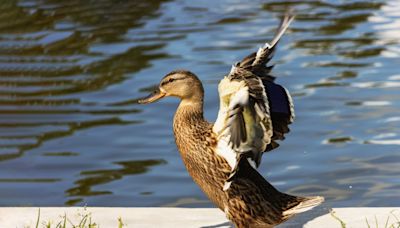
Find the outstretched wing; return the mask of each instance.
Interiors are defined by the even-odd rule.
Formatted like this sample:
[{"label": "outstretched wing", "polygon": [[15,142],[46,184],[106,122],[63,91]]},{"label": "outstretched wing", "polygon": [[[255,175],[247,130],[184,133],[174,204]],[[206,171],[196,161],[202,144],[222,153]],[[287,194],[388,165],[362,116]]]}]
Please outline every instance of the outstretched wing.
[{"label": "outstretched wing", "polygon": [[286,89],[274,82],[274,78],[270,74],[272,66],[266,66],[272,57],[277,43],[295,16],[287,14],[282,20],[280,25],[271,43],[267,43],[256,52],[251,54],[233,66],[228,76],[224,77],[219,84],[220,108],[218,116],[213,129],[218,136],[218,145],[217,152],[224,157],[229,163],[232,169],[232,177],[241,158],[246,158],[255,168],[260,164],[262,153],[276,148],[279,145],[274,141],[284,139],[284,134],[289,131],[288,125],[293,121],[294,115],[293,104],[290,96]]}]

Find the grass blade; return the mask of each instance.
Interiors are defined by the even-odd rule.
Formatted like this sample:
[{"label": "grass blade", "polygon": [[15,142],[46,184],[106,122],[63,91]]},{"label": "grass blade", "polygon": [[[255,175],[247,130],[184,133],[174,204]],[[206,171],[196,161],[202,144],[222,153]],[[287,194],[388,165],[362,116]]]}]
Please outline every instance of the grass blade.
[{"label": "grass blade", "polygon": [[335,219],[340,222],[341,226],[341,228],[346,228],[346,225],[344,221],[339,218],[335,215],[335,211],[331,210],[330,213],[331,216]]},{"label": "grass blade", "polygon": [[368,228],[370,228],[370,225],[367,218],[365,218],[366,222]]},{"label": "grass blade", "polygon": [[40,207],[38,210],[38,215],[36,223],[36,226],[34,227],[38,228],[39,227],[40,215]]}]

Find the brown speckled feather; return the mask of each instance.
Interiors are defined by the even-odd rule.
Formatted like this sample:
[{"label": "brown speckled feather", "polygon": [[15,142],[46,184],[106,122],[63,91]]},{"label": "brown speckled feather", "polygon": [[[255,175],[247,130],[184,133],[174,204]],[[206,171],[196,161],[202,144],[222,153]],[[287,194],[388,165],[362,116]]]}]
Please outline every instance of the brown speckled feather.
[{"label": "brown speckled feather", "polygon": [[212,125],[203,119],[202,102],[190,105],[180,105],[174,117],[174,132],[177,146],[186,167],[193,179],[205,193],[220,209],[224,211],[229,219],[239,228],[250,227],[271,227],[280,223],[291,217],[295,213],[288,215],[283,215],[283,212],[297,205],[308,198],[292,196],[282,193],[277,190],[270,184],[254,169],[244,159],[240,161],[238,171],[228,191],[223,191],[223,186],[231,171],[231,168],[224,158],[220,156],[216,153],[216,147],[217,141],[212,130]]},{"label": "brown speckled feather", "polygon": [[193,179],[207,195],[221,210],[224,210],[225,201],[227,197],[225,192],[222,190],[225,181],[228,177],[231,170],[225,159],[215,154],[215,149],[217,142],[214,134],[212,130],[212,125],[203,119],[202,105],[189,105],[181,106],[181,104],[175,114],[173,128],[174,126],[174,133],[177,146],[186,167]]}]

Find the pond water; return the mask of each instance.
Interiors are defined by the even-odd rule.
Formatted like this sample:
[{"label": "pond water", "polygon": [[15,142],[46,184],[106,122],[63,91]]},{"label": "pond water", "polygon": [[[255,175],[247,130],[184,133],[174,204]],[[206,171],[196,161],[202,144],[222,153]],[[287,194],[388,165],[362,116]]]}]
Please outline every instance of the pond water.
[{"label": "pond water", "polygon": [[400,7],[396,1],[267,1],[250,1],[228,0],[216,1],[162,0],[134,1],[112,0],[82,1],[78,0],[9,0],[0,3],[0,206],[51,206],[74,205],[103,206],[167,206],[208,207],[212,205],[187,174],[175,145],[172,132],[172,118],[178,103],[177,99],[169,98],[155,104],[144,106],[136,104],[137,99],[146,95],[163,75],[174,69],[189,69],[197,74],[205,84],[206,96],[205,113],[210,122],[216,118],[218,107],[217,83],[230,69],[230,65],[256,49],[271,38],[282,14],[288,6],[296,10],[297,17],[284,37],[273,60],[277,81],[288,88],[294,96],[297,118],[281,147],[265,155],[259,171],[281,191],[301,195],[322,195],[326,197],[326,206],[399,206],[400,180],[400,71]]}]

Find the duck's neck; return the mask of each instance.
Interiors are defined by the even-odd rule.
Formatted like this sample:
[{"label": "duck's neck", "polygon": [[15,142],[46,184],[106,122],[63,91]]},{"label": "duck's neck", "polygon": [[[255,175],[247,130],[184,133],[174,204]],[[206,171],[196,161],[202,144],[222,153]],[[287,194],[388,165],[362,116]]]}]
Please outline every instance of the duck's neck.
[{"label": "duck's neck", "polygon": [[175,134],[180,133],[177,131],[184,130],[181,128],[189,129],[204,121],[203,110],[203,100],[201,99],[202,100],[192,101],[182,100],[179,105],[175,114],[174,119],[174,130]]},{"label": "duck's neck", "polygon": [[209,123],[204,119],[203,114],[203,103],[201,102],[196,103],[190,102],[181,101],[181,102],[175,114],[174,119],[173,125],[175,140],[176,144],[181,156],[184,163],[189,173],[198,184],[200,178],[197,173],[199,172],[198,165],[202,163],[201,160],[202,156],[200,154],[205,151],[199,148],[204,148],[204,137],[207,132],[207,130],[211,128]]},{"label": "duck's neck", "polygon": [[199,142],[199,137],[202,137],[202,132],[207,124],[204,118],[203,113],[203,102],[189,102],[182,100],[175,114],[174,119],[173,125],[175,140],[178,148],[185,161],[186,155],[190,155],[191,151],[187,149]]}]

